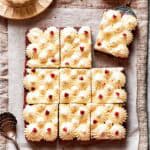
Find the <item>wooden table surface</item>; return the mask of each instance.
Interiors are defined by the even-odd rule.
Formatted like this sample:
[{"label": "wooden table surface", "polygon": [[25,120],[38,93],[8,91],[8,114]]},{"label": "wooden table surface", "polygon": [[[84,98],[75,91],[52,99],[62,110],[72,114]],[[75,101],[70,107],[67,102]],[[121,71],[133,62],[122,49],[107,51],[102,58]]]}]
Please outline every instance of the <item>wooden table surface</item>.
[{"label": "wooden table surface", "polygon": [[[2,112],[7,111],[8,101],[8,82],[7,78],[8,74],[8,70],[7,55],[8,55],[7,48],[7,26],[8,21],[5,19],[0,18],[0,70],[2,70],[3,74],[0,74],[0,112]],[[56,7],[77,7],[80,5],[82,5],[82,7],[91,8],[99,8],[100,6],[100,2],[104,1],[102,0],[63,0],[58,0],[53,4],[55,8]],[[114,0],[112,5],[112,0],[106,0],[105,4],[103,7],[101,4],[101,7],[107,8],[111,8],[117,5],[123,4],[124,0]],[[150,116],[150,84],[148,84],[147,92],[148,94],[148,98],[147,98],[149,101],[147,107],[149,108],[148,112],[149,116]],[[5,150],[5,141],[0,135],[0,150]],[[137,3],[141,3],[141,7],[146,0],[139,0],[141,1],[136,0],[134,2],[133,0],[132,6],[133,8],[136,7]],[[148,65],[148,70],[147,83],[150,83],[150,60],[149,58]],[[150,44],[150,40],[149,38],[149,42]],[[149,127],[150,129],[150,125],[149,123]],[[143,150],[145,150],[144,147]],[[143,111],[145,111],[144,109]],[[149,118],[150,121],[150,117]],[[142,10],[142,7],[141,8]],[[150,26],[149,27],[150,29]]]}]

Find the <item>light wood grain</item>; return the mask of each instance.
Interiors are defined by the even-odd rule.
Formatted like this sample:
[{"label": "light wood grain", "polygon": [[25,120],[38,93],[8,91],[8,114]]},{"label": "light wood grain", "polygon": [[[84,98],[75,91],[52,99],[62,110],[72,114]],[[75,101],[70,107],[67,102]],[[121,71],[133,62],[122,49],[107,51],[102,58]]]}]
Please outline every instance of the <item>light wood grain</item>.
[{"label": "light wood grain", "polygon": [[31,18],[35,16],[36,16],[41,13],[45,10],[46,10],[48,6],[52,3],[53,0],[38,0],[28,3],[25,5],[21,6],[17,6],[17,7],[9,3],[5,0],[0,0],[0,15],[5,18],[17,20],[22,20]]}]

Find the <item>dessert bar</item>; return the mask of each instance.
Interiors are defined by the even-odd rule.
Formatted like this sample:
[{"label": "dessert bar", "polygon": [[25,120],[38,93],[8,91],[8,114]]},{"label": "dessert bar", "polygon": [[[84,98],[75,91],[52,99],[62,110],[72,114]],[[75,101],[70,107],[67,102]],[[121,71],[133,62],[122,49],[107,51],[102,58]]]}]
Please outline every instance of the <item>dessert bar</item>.
[{"label": "dessert bar", "polygon": [[90,109],[88,105],[80,104],[60,104],[59,107],[59,137],[60,139],[65,141],[66,140],[71,140],[76,139],[82,141],[89,141],[90,139]]},{"label": "dessert bar", "polygon": [[110,54],[116,57],[125,58],[127,58],[129,54],[129,52],[128,45],[132,42],[133,38],[133,34],[132,31],[135,30],[135,29],[137,25],[137,19],[135,16],[128,13],[122,13],[118,10],[107,10],[103,15],[99,28],[99,30],[97,38],[95,45],[95,50]]},{"label": "dessert bar", "polygon": [[99,140],[103,140],[107,139],[111,140],[112,139],[124,139],[126,135],[126,130],[124,126],[124,124],[126,121],[127,117],[127,113],[123,105],[119,104],[91,104],[91,139]]},{"label": "dessert bar", "polygon": [[115,67],[117,68],[92,68],[92,102],[95,103],[102,103],[100,104],[109,103],[125,103],[127,99],[127,94],[124,88],[125,88],[126,81],[126,77],[124,73],[123,72],[123,68],[119,68]]},{"label": "dessert bar", "polygon": [[24,109],[23,114],[25,122],[25,129],[24,134],[25,132],[25,138],[26,136],[27,140],[34,141],[39,141],[43,140],[48,141],[52,141],[56,140],[58,133],[58,104],[49,104],[51,105],[45,104],[37,104],[33,105],[26,105]]},{"label": "dessert bar", "polygon": [[91,102],[91,70],[87,69],[75,69],[63,68],[65,69],[60,69],[60,103],[82,103],[82,104]]},{"label": "dessert bar", "polygon": [[62,29],[61,29],[60,33],[61,49],[61,67],[78,68],[91,68],[91,48],[92,45],[91,40],[91,31],[89,27],[84,26],[80,28],[67,27]]},{"label": "dessert bar", "polygon": [[59,70],[57,69],[26,69],[25,72],[24,82],[25,92],[25,103],[30,104],[37,104],[59,103]]},{"label": "dessert bar", "polygon": [[26,39],[26,50],[25,52],[27,57],[26,66],[30,68],[58,68],[60,64],[60,58],[59,35],[59,29],[58,29],[55,27],[49,27],[43,31],[42,29],[38,28],[33,28],[28,31]]}]

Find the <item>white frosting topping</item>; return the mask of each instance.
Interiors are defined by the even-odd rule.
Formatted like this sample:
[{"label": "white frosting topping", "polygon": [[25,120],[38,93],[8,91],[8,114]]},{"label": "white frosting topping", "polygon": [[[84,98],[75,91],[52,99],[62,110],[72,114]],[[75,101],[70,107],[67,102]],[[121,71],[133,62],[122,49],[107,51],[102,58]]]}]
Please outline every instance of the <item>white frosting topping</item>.
[{"label": "white frosting topping", "polygon": [[35,43],[31,43],[33,44],[29,44],[26,49],[27,56],[30,58],[34,58],[38,52],[39,46]]},{"label": "white frosting topping", "polygon": [[25,88],[30,90],[31,88],[36,86],[37,82],[37,77],[32,75],[27,75],[24,79],[24,84]]},{"label": "white frosting topping", "polygon": [[51,123],[46,123],[44,126],[43,130],[42,131],[42,135],[44,140],[49,141],[53,141],[57,139],[57,127],[55,126]]},{"label": "white frosting topping", "polygon": [[37,28],[34,28],[30,29],[27,35],[28,39],[31,43],[37,43],[39,41],[39,37],[40,39],[42,35],[43,37],[43,31],[41,29]]},{"label": "white frosting topping", "polygon": [[57,28],[53,27],[49,27],[43,32],[42,30],[35,28],[31,29],[28,33],[27,35],[28,39],[30,39],[31,44],[27,45],[26,55],[28,56],[29,60],[27,60],[27,66],[28,66],[32,68],[34,67],[38,68],[42,68],[59,67],[60,59],[59,60],[60,55],[59,48],[59,31]]},{"label": "white frosting topping", "polygon": [[41,135],[41,131],[40,130],[36,124],[31,124],[27,125],[27,127],[25,129],[25,135],[28,140],[33,141],[40,141],[42,139]]},{"label": "white frosting topping", "polygon": [[74,28],[70,27],[67,27],[62,30],[64,38],[67,39],[72,39],[76,36],[77,32]]},{"label": "white frosting topping", "polygon": [[110,131],[112,138],[116,139],[120,138],[118,139],[125,138],[126,132],[124,127],[118,124],[114,124],[116,125],[113,125],[111,129],[110,130]]},{"label": "white frosting topping", "polygon": [[76,128],[75,133],[75,134],[77,138],[77,140],[86,141],[90,139],[90,127],[86,124],[82,124],[78,126],[80,127]]},{"label": "white frosting topping", "polygon": [[95,133],[95,138],[100,139],[105,139],[108,135],[107,136],[108,132],[108,128],[106,124],[101,124],[97,126],[97,129],[96,127],[94,131]]},{"label": "white frosting topping", "polygon": [[124,26],[127,30],[134,30],[135,29],[137,25],[137,21],[136,17],[135,17],[132,15],[125,14],[124,16],[123,14],[122,20],[121,20]]},{"label": "white frosting topping", "polygon": [[63,140],[72,140],[74,138],[72,132],[74,129],[72,123],[66,122],[67,123],[63,123],[60,127],[59,137]]}]

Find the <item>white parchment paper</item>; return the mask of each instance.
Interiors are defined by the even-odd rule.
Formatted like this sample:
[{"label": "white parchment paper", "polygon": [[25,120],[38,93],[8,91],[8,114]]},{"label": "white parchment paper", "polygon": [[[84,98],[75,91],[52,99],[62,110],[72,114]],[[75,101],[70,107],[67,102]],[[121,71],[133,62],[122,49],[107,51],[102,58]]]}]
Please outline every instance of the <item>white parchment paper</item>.
[{"label": "white parchment paper", "polygon": [[[98,52],[94,52],[94,61],[93,66],[98,67],[103,67],[107,66],[111,67],[117,66],[121,66],[125,67],[125,71],[127,75],[128,104],[127,105],[129,117],[128,116],[127,131],[127,139],[122,141],[105,141],[95,142],[87,144],[82,144],[72,143],[64,144],[57,142],[52,144],[44,143],[28,143],[24,137],[24,128],[23,115],[22,117],[24,99],[23,86],[22,82],[23,78],[24,65],[25,53],[25,33],[27,29],[37,26],[40,27],[47,27],[52,25],[57,27],[74,26],[76,27],[86,25],[90,26],[92,30],[93,39],[93,43],[94,43],[98,29],[98,27],[103,10],[97,9],[88,9],[66,8],[56,8],[48,11],[44,14],[36,18],[23,22],[19,22],[9,21],[8,26],[8,39],[9,59],[8,57],[9,65],[9,110],[16,115],[18,121],[17,132],[17,140],[22,150],[53,150],[57,149],[74,150],[129,150],[138,149],[139,136],[137,116],[136,109],[136,95],[137,91],[136,84],[137,86],[136,69],[136,50],[137,46],[136,46],[138,42],[136,38],[131,48],[131,54],[128,60],[125,59],[121,60],[105,54]],[[8,142],[7,149],[9,150],[13,150],[14,148],[12,144]]]}]

